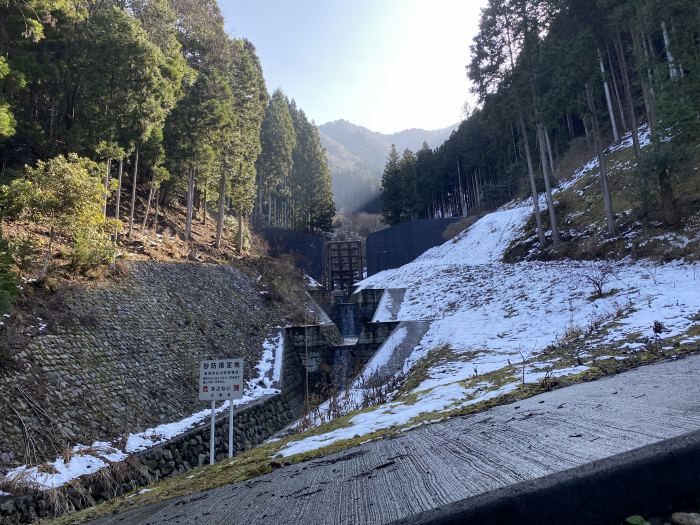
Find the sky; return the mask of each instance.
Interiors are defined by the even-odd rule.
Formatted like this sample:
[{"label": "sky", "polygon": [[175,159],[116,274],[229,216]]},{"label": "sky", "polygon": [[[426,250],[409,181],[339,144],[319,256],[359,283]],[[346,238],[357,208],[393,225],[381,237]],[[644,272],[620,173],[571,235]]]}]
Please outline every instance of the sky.
[{"label": "sky", "polygon": [[411,128],[439,129],[461,121],[463,104],[472,99],[465,68],[469,58],[469,46],[478,29],[479,14],[485,0],[218,0],[229,32],[236,37],[246,37],[254,43],[261,59],[269,92],[280,86],[319,125],[332,120],[345,119],[378,132],[389,133]]}]

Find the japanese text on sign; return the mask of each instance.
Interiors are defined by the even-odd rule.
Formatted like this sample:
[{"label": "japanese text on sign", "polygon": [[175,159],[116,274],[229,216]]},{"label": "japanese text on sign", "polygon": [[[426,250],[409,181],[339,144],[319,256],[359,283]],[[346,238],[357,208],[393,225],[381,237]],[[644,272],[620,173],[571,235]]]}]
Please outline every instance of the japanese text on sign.
[{"label": "japanese text on sign", "polygon": [[217,360],[209,360],[200,362],[199,400],[204,401],[209,401],[230,400],[241,399],[243,394],[243,359],[219,359]]}]

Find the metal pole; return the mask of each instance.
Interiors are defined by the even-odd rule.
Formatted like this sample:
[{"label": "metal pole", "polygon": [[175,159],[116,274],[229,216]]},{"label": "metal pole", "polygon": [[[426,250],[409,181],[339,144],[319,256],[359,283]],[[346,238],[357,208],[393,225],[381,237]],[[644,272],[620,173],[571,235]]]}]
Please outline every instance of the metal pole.
[{"label": "metal pole", "polygon": [[[310,412],[309,386],[309,370],[308,343],[308,339],[307,330],[308,326],[305,324],[304,328],[305,344],[305,386],[306,406],[307,414],[311,413]],[[308,318],[305,318],[305,322],[308,322]]]},{"label": "metal pole", "polygon": [[215,400],[211,400],[211,418],[210,441],[210,463],[212,466],[215,462],[215,425],[216,421],[215,410]]},{"label": "metal pole", "polygon": [[229,454],[229,458],[232,458],[234,455],[234,409],[233,405],[232,400],[229,400],[229,441],[228,446]]}]

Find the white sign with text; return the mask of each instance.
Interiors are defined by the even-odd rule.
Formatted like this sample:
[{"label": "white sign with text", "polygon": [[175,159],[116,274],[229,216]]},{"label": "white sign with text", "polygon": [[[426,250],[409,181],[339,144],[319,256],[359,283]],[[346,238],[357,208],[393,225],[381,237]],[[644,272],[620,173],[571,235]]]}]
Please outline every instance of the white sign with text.
[{"label": "white sign with text", "polygon": [[217,359],[215,360],[208,360],[200,362],[199,397],[199,401],[217,401],[241,399],[243,394],[243,359]]}]

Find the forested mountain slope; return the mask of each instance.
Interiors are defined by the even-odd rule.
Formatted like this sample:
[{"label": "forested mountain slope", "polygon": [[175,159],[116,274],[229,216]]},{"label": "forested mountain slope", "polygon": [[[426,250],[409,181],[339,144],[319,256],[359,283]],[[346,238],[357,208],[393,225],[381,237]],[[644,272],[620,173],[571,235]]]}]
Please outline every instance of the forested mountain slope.
[{"label": "forested mountain slope", "polygon": [[333,179],[336,203],[340,208],[359,209],[377,195],[381,173],[392,144],[396,145],[399,150],[409,149],[416,150],[425,142],[431,147],[437,147],[443,143],[457,127],[456,125],[438,130],[410,129],[390,134],[382,134],[344,120],[338,120],[319,126],[323,146],[326,151]]},{"label": "forested mountain slope", "polygon": [[331,230],[334,213],[330,174],[317,129],[298,106],[279,90],[269,95],[258,54],[251,41],[232,37],[225,32],[223,17],[215,0],[47,1],[10,2],[0,2],[0,171],[0,312],[8,311],[23,279],[47,282],[80,276],[94,279],[105,275],[104,269],[126,259],[185,260],[224,262],[262,251],[251,227],[267,224],[318,233]]},{"label": "forested mountain slope", "polygon": [[[566,154],[579,150],[583,137],[598,160],[599,196],[608,236],[615,237],[631,218],[652,227],[660,222],[670,229],[684,226],[698,209],[698,194],[690,191],[700,160],[700,98],[699,5],[693,1],[571,0],[567,1],[491,0],[482,12],[479,30],[464,61],[478,102],[476,108],[443,145],[433,150],[428,148],[409,153],[393,152],[384,170],[382,201],[384,219],[392,225],[411,218],[452,217],[493,209],[516,197],[545,192],[549,198],[534,210],[533,225],[541,251],[558,251],[567,241],[559,213],[551,196],[552,190],[578,167]],[[633,168],[625,191],[611,196],[607,158],[624,139],[632,146],[626,161]],[[642,144],[642,130],[647,131],[646,144]]]}]

